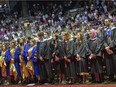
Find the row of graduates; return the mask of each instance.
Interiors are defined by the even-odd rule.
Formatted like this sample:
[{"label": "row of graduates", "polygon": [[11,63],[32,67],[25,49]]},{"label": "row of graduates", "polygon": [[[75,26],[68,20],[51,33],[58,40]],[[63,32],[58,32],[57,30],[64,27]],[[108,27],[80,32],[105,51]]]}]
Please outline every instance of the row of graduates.
[{"label": "row of graduates", "polygon": [[21,83],[23,80],[24,84],[26,81],[27,83],[34,79],[34,77],[35,75],[37,79],[40,80],[40,76],[38,75],[40,75],[38,69],[39,71],[38,60],[36,56],[35,58],[36,54],[36,50],[37,46],[36,45],[36,41],[34,39],[30,38],[29,37],[26,44],[25,42],[25,38],[21,38],[16,41],[14,40],[9,43],[11,44],[7,43],[1,43],[1,50],[0,63],[1,79],[3,82],[4,83],[5,81],[5,84],[14,83]]},{"label": "row of graduates", "polygon": [[[62,38],[61,42],[59,39],[59,35],[53,34],[52,38],[46,39],[44,39],[44,33],[39,31],[38,35],[38,39],[37,44],[34,38],[28,38],[26,43],[24,38],[19,39],[16,45],[16,41],[11,41],[10,48],[8,48],[9,44],[3,43],[1,46],[1,55],[0,60],[1,74],[2,78],[6,79],[8,84],[12,77],[13,78],[15,82],[19,82],[23,81],[29,83],[27,82],[31,82],[35,80],[35,76],[37,78],[38,82],[43,83],[51,83],[53,82],[55,78],[57,78],[59,83],[63,83],[67,82],[67,83],[71,84],[76,82],[78,78],[81,79],[82,82],[86,82],[87,77],[90,73],[93,82],[103,82],[104,80],[104,76],[103,67],[105,64],[106,68],[106,73],[109,78],[106,80],[111,81],[112,81],[114,76],[116,73],[116,62],[115,64],[116,58],[116,38],[115,40],[116,34],[116,29],[110,26],[111,22],[108,18],[105,22],[107,27],[103,29],[101,33],[97,33],[96,30],[93,29],[89,31],[89,39],[85,39],[84,35],[82,32],[78,32],[76,36],[76,38],[70,38],[70,34],[67,32],[62,32]],[[88,71],[88,67],[90,64],[90,72]],[[54,75],[55,72],[55,77]]]}]

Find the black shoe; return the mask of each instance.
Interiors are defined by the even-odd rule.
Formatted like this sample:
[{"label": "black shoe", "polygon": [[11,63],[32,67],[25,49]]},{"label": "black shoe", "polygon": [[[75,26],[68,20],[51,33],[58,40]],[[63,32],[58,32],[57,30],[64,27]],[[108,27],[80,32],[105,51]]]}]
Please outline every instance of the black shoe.
[{"label": "black shoe", "polygon": [[39,83],[39,85],[42,85],[47,82],[44,80],[40,80]]},{"label": "black shoe", "polygon": [[63,80],[62,80],[61,84],[67,84],[67,81]]},{"label": "black shoe", "polygon": [[38,81],[37,80],[36,85],[40,85],[40,81]]},{"label": "black shoe", "polygon": [[51,83],[53,82],[49,79],[45,82],[47,83]]},{"label": "black shoe", "polygon": [[44,85],[52,85],[49,83],[44,83]]},{"label": "black shoe", "polygon": [[0,81],[0,86],[2,83],[2,81]]},{"label": "black shoe", "polygon": [[83,80],[79,80],[78,83],[81,84],[83,83]]},{"label": "black shoe", "polygon": [[104,84],[108,84],[111,83],[111,80],[108,80],[104,81]]},{"label": "black shoe", "polygon": [[98,83],[96,81],[92,81],[91,83]]},{"label": "black shoe", "polygon": [[70,81],[69,79],[68,84],[71,84],[71,80]]}]

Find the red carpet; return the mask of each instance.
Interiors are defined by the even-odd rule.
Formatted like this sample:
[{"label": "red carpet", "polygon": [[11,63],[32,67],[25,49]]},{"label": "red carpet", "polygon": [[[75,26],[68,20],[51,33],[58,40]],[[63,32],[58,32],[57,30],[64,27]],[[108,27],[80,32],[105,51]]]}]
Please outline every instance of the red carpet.
[{"label": "red carpet", "polygon": [[[45,86],[39,85],[37,86],[28,86],[31,87],[116,87],[116,85],[45,85],[47,86],[43,85]],[[1,87],[27,87],[25,86],[19,86],[16,85],[12,86],[0,86]]]}]

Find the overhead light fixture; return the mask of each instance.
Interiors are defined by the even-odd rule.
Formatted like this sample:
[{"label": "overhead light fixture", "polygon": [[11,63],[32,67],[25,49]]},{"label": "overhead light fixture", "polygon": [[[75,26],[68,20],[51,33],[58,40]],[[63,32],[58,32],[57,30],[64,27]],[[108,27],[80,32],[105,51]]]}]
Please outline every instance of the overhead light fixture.
[{"label": "overhead light fixture", "polygon": [[0,5],[0,9],[2,6],[3,5]]},{"label": "overhead light fixture", "polygon": [[4,4],[4,7],[6,7],[6,4]]}]

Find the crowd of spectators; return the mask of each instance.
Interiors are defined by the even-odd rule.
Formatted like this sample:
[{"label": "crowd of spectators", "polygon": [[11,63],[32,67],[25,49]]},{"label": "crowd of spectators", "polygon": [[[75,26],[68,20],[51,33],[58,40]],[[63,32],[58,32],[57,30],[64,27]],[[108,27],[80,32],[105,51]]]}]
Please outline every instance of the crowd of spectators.
[{"label": "crowd of spectators", "polygon": [[[31,34],[35,35],[37,31],[47,31],[52,33],[54,30],[58,30],[58,32],[60,32],[66,29],[69,29],[73,31],[81,29],[87,29],[89,25],[93,26],[96,30],[98,27],[98,25],[104,26],[104,21],[106,18],[110,18],[115,24],[116,20],[116,9],[115,11],[116,2],[114,1],[101,1],[92,3],[88,2],[81,2],[81,5],[80,2],[73,1],[63,2],[56,3],[58,2],[52,2],[36,3],[32,5],[29,9],[29,16],[25,18],[22,17],[24,16],[19,15],[19,13],[18,11],[14,11],[14,12],[9,14],[5,14],[3,13],[0,17],[0,41],[8,41],[13,39],[17,39],[19,37],[24,37],[25,35],[27,36]],[[69,10],[74,9],[75,9],[77,8],[79,9],[75,11],[73,15]],[[76,6],[79,5],[80,3],[80,6]],[[97,1],[99,0],[95,0]]]}]

